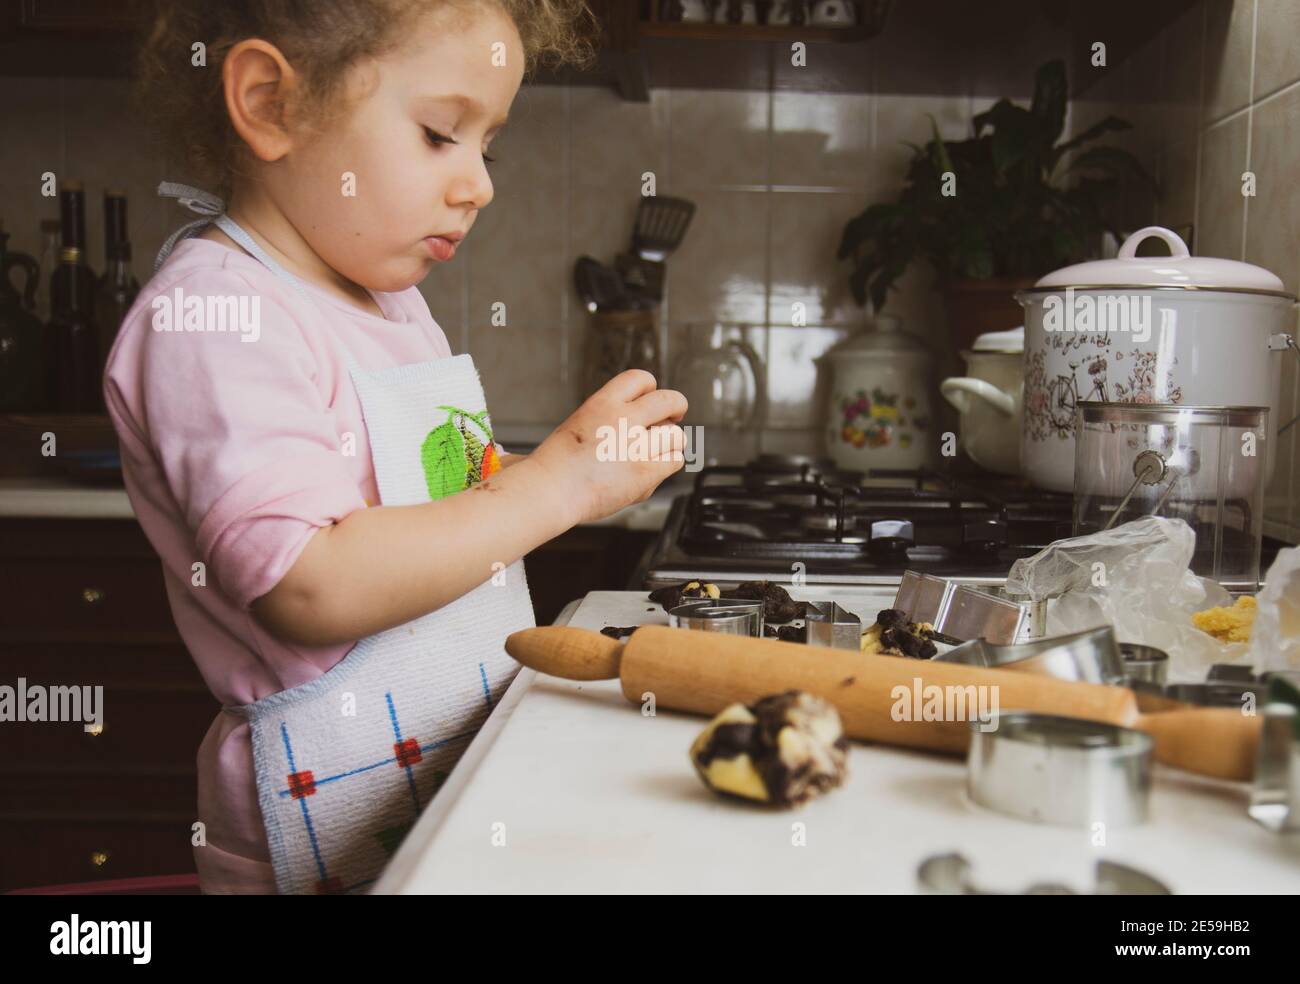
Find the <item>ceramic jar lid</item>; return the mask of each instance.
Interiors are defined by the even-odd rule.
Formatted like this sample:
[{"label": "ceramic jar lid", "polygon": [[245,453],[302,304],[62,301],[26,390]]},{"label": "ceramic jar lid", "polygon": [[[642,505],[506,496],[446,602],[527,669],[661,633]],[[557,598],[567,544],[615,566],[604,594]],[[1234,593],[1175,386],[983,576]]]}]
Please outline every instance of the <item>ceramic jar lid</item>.
[{"label": "ceramic jar lid", "polygon": [[876,318],[873,327],[858,333],[828,351],[826,355],[830,360],[851,359],[869,356],[877,359],[891,355],[924,356],[928,354],[925,346],[915,337],[901,329],[901,320],[893,316],[883,315]]},{"label": "ceramic jar lid", "polygon": [[[1283,282],[1271,272],[1252,264],[1226,259],[1191,256],[1185,243],[1176,233],[1163,227],[1151,226],[1136,231],[1126,239],[1114,259],[1083,262],[1056,270],[1039,279],[1030,292],[1071,287],[1078,289],[1117,287],[1137,289],[1219,290],[1287,296]],[[1160,239],[1168,246],[1170,255],[1137,257],[1136,252],[1140,242],[1152,237]]]},{"label": "ceramic jar lid", "polygon": [[977,337],[970,351],[978,353],[995,353],[1022,354],[1024,349],[1025,328],[1021,326],[1014,329],[1003,331],[986,333]]}]

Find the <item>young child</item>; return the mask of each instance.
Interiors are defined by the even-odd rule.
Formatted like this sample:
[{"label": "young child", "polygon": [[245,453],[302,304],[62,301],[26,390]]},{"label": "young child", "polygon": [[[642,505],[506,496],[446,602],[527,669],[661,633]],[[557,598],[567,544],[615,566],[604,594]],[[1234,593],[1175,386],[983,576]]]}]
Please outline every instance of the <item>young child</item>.
[{"label": "young child", "polygon": [[[637,369],[611,379],[529,455],[504,455],[495,440],[472,358],[454,354],[414,285],[454,253],[494,194],[484,156],[529,66],[542,56],[581,61],[582,0],[245,0],[232,4],[167,0],[144,49],[141,80],[165,127],[226,201],[190,189],[186,195],[212,216],[178,239],[123,324],[106,369],[104,392],[121,445],[127,489],[140,523],[162,560],[173,619],[222,709],[198,751],[199,798],[194,855],[206,892],[357,892],[372,882],[518,670],[502,648],[507,634],[534,624],[521,557],[565,530],[644,499],[682,463],[684,398]],[[598,436],[621,423],[650,430],[651,459],[601,460]]]}]

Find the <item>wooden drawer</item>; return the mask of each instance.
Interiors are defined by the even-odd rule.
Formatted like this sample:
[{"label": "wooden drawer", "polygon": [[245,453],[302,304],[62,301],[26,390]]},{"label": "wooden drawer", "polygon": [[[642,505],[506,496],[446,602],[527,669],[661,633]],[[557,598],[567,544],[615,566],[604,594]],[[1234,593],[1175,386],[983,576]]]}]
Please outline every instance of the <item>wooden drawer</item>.
[{"label": "wooden drawer", "polygon": [[[146,766],[193,767],[199,745],[220,708],[208,694],[183,694],[169,695],[157,692],[106,688],[103,695],[103,725],[99,733],[88,733],[78,722],[6,722],[0,725],[0,761],[20,761],[27,764],[109,770]],[[27,680],[29,684],[46,682],[39,678]],[[59,685],[72,685],[59,680]]]},{"label": "wooden drawer", "polygon": [[84,820],[35,816],[28,818],[0,817],[0,890],[150,875],[179,874],[195,871],[190,837],[193,818],[183,815],[157,815],[146,818],[130,817]]},{"label": "wooden drawer", "polygon": [[5,790],[0,805],[0,819],[41,815],[92,820],[105,816],[145,816],[153,812],[186,817],[197,810],[197,779],[193,762],[187,767],[121,767],[114,769],[83,769],[6,761],[0,762],[0,789]]},{"label": "wooden drawer", "polygon": [[98,558],[72,560],[17,559],[0,562],[0,623],[4,628],[4,639],[39,638],[81,638],[90,633],[108,634],[121,639],[135,633],[151,636],[176,635],[158,561]]}]

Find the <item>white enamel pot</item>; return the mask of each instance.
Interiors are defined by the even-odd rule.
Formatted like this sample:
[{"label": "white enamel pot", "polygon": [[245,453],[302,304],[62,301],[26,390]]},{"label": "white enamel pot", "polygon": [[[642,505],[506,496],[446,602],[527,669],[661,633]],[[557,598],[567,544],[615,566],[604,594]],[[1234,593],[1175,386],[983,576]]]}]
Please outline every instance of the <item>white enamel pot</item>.
[{"label": "white enamel pot", "polygon": [[[1267,483],[1275,466],[1280,382],[1282,358],[1300,357],[1292,334],[1296,299],[1276,276],[1257,266],[1235,261],[1191,256],[1183,240],[1169,229],[1149,226],[1130,235],[1115,259],[1082,263],[1053,272],[1016,296],[1025,314],[1024,411],[1020,462],[1026,478],[1041,488],[1063,492],[1073,491],[1075,407],[1079,401],[1269,407]],[[1137,257],[1138,243],[1153,236],[1165,241],[1171,255]]]},{"label": "white enamel pot", "polygon": [[967,366],[967,376],[944,379],[940,385],[940,393],[959,413],[960,445],[976,464],[987,470],[1006,475],[1019,475],[1023,400],[1023,327],[1012,331],[991,333],[979,336],[971,350],[961,352]]}]

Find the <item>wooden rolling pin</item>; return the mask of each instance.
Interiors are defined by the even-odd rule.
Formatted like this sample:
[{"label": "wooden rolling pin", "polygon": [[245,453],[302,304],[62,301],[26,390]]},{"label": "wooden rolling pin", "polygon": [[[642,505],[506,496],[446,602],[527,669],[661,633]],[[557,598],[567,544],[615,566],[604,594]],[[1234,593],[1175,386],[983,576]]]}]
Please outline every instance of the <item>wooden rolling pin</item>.
[{"label": "wooden rolling pin", "polygon": [[[816,694],[837,706],[846,734],[856,739],[957,754],[966,752],[970,738],[969,721],[896,720],[891,712],[900,702],[894,688],[903,687],[909,709],[918,688],[924,699],[926,687],[997,687],[997,711],[1021,710],[1104,722],[1142,730],[1154,737],[1156,761],[1205,776],[1243,781],[1253,776],[1261,720],[1230,708],[1203,708],[1142,714],[1131,689],[1066,681],[1034,674],[880,655],[865,656],[854,651],[647,624],[636,629],[625,643],[585,629],[552,626],[525,629],[507,636],[506,651],[521,664],[550,675],[575,680],[620,679],[624,697],[639,705],[650,693],[659,707],[711,716],[734,702],[748,703],[793,688]],[[980,706],[971,692],[966,702],[968,720],[984,708],[994,709],[990,697]]]}]

